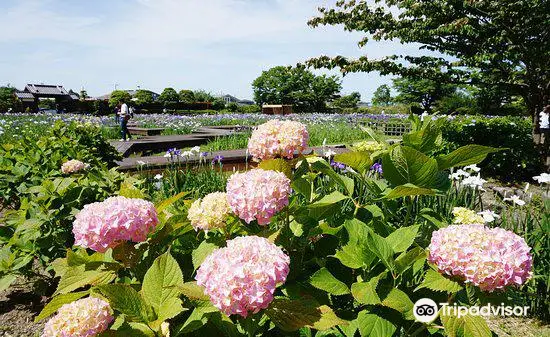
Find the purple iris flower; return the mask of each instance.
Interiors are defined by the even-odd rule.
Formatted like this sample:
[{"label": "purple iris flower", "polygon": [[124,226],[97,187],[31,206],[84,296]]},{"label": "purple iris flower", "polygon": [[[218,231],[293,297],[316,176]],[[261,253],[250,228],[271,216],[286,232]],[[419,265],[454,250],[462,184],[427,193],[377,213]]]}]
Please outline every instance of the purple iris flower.
[{"label": "purple iris flower", "polygon": [[338,162],[336,162],[333,160],[332,159],[330,165],[334,168],[340,169],[342,170],[346,168],[345,164]]},{"label": "purple iris flower", "polygon": [[213,165],[217,162],[219,164],[221,164],[224,158],[224,156],[218,155],[214,157],[212,161],[212,165]]},{"label": "purple iris flower", "polygon": [[200,157],[206,157],[208,154],[208,152],[201,152],[200,155]]},{"label": "purple iris flower", "polygon": [[376,163],[371,166],[370,170],[378,173],[382,175],[383,173],[382,165],[380,163]]}]

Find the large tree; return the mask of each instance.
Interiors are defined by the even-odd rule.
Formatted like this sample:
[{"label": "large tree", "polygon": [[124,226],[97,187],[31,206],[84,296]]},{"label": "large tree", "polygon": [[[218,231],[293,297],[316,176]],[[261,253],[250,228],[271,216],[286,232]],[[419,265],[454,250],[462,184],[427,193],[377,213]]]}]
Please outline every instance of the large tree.
[{"label": "large tree", "polygon": [[179,95],[180,102],[188,104],[191,104],[195,102],[195,95],[193,91],[183,89],[185,90],[180,90]]},{"label": "large tree", "polygon": [[394,99],[396,102],[409,104],[416,107],[420,108],[422,111],[431,112],[436,102],[455,93],[457,89],[457,85],[448,84],[428,79],[401,78],[393,80],[393,84],[398,94]]},{"label": "large tree", "polygon": [[154,101],[154,94],[152,91],[140,89],[139,91],[138,89],[134,96],[134,99],[136,99],[136,104],[139,105],[147,104],[155,102]]},{"label": "large tree", "polygon": [[357,108],[357,106],[361,99],[361,94],[358,92],[352,92],[351,94],[342,96],[334,100],[332,104],[334,107],[341,108]]},{"label": "large tree", "polygon": [[378,87],[373,94],[372,103],[373,105],[378,106],[386,106],[392,103],[393,99],[392,100],[390,88],[387,84],[385,84]]},{"label": "large tree", "polygon": [[132,97],[127,91],[121,90],[116,90],[111,93],[109,101],[109,105],[112,109],[113,108],[122,102],[124,102],[128,103],[132,98]]},{"label": "large tree", "polygon": [[[398,40],[404,43],[417,43],[425,53],[416,56],[389,55],[376,60],[365,56],[353,59],[342,56],[331,57],[325,56],[309,60],[308,64],[316,67],[339,68],[345,73],[378,71],[384,75],[392,74],[415,78],[427,78],[442,82],[482,87],[486,86],[503,88],[512,96],[517,95],[522,96],[535,122],[539,111],[550,101],[550,0],[541,0],[376,0],[372,1],[339,1],[335,8],[320,8],[320,16],[312,19],[309,24],[314,27],[321,25],[342,25],[346,30],[363,32],[365,37],[358,44],[363,47],[370,40]],[[540,140],[537,123],[535,123],[535,141]]]},{"label": "large tree", "polygon": [[158,98],[158,101],[164,103],[175,103],[179,102],[180,97],[179,96],[175,89],[171,88],[165,88]]},{"label": "large tree", "polygon": [[255,101],[260,105],[267,104],[293,104],[297,112],[310,111],[321,111],[326,109],[326,103],[332,101],[334,97],[341,89],[341,83],[337,76],[317,75],[302,67],[292,67],[278,66],[263,72],[252,84],[254,92]]}]

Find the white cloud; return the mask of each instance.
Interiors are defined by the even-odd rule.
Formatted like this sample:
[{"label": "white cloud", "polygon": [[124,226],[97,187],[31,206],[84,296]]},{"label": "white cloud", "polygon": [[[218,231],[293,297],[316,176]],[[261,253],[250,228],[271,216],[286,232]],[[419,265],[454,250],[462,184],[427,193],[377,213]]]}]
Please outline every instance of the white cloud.
[{"label": "white cloud", "polygon": [[[0,77],[17,84],[39,78],[49,79],[59,77],[55,82],[77,87],[84,86],[92,93],[102,94],[111,89],[114,82],[119,83],[121,87],[133,87],[137,84],[157,90],[167,86],[208,89],[217,92],[228,92],[251,98],[250,84],[261,71],[271,66],[286,64],[291,65],[319,55],[336,55],[357,56],[365,54],[373,58],[404,50],[398,43],[372,43],[361,49],[356,45],[362,34],[345,32],[341,27],[320,27],[313,29],[307,26],[307,20],[317,14],[316,7],[333,4],[336,0],[128,0],[114,12],[108,8],[98,9],[92,4],[83,5],[88,10],[75,13],[66,10],[54,0],[18,0],[14,6],[0,13],[0,30],[14,33],[0,35],[0,44],[16,44],[34,50],[21,58],[11,57],[13,70],[0,70]],[[380,83],[387,82],[375,74],[357,74],[344,78],[344,91],[358,91],[368,97]],[[5,63],[4,58],[0,55],[0,63]]]}]

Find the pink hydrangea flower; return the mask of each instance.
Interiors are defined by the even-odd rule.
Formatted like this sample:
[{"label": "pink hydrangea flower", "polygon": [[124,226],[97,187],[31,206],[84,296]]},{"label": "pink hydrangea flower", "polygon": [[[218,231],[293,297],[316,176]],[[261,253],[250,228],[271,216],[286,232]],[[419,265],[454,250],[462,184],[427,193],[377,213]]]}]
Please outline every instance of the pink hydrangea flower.
[{"label": "pink hydrangea flower", "polygon": [[530,248],[522,237],[501,228],[489,228],[483,225],[452,225],[434,232],[428,249],[429,253],[428,261],[436,265],[441,273],[457,277],[480,288],[485,291],[493,291],[511,285],[521,285],[532,276],[532,257],[530,253]]},{"label": "pink hydrangea flower", "polygon": [[269,170],[258,169],[254,169],[246,172],[233,174],[229,179],[227,185],[227,199],[231,208],[235,214],[248,223],[256,219],[260,225],[268,225],[272,216],[289,204],[290,185],[290,181],[283,173]]},{"label": "pink hydrangea flower", "polygon": [[294,157],[294,151],[303,152],[307,147],[307,143],[309,139],[309,135],[306,126],[300,122],[290,121],[271,120],[266,123],[259,126],[253,132],[249,140],[248,149],[250,153],[254,158],[263,160],[281,157],[290,159]]},{"label": "pink hydrangea flower", "polygon": [[64,174],[68,174],[75,173],[82,170],[86,169],[89,165],[82,162],[83,161],[75,160],[70,160],[62,164],[61,169],[62,173]]},{"label": "pink hydrangea flower", "polygon": [[45,326],[41,337],[94,337],[108,329],[109,324],[114,320],[109,304],[100,298],[88,297],[62,306],[58,311],[57,314],[48,321]]},{"label": "pink hydrangea flower", "polygon": [[272,300],[277,284],[284,283],[289,272],[290,258],[278,247],[264,238],[253,236],[246,236],[227,241],[227,247],[216,250],[207,257],[198,269],[196,277],[197,284],[204,287],[206,293],[210,298],[214,306],[227,315],[237,314],[246,317],[250,313],[256,313],[268,307]]},{"label": "pink hydrangea flower", "polygon": [[94,203],[86,205],[76,216],[73,226],[73,232],[75,239],[75,245],[91,249],[98,252],[105,252],[108,248],[112,248],[124,241],[142,242],[146,240],[147,236],[156,226],[158,222],[157,212],[152,203],[141,199],[133,199],[119,196],[109,198],[102,202]]}]

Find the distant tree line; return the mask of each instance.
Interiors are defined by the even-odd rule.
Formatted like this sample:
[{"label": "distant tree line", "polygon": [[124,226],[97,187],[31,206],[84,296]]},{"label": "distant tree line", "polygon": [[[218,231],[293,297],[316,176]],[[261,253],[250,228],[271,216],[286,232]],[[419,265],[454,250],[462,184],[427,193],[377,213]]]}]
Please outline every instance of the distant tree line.
[{"label": "distant tree line", "polygon": [[[410,105],[412,110],[419,113],[426,112],[430,113],[435,112],[450,114],[474,114],[497,115],[528,115],[528,108],[521,96],[515,96],[502,91],[465,85],[459,85],[436,81],[429,79],[399,78],[393,80],[393,87],[385,84],[377,88],[373,95],[372,104],[376,106],[387,106],[395,104],[405,104]],[[392,97],[392,91],[396,93]]]}]

